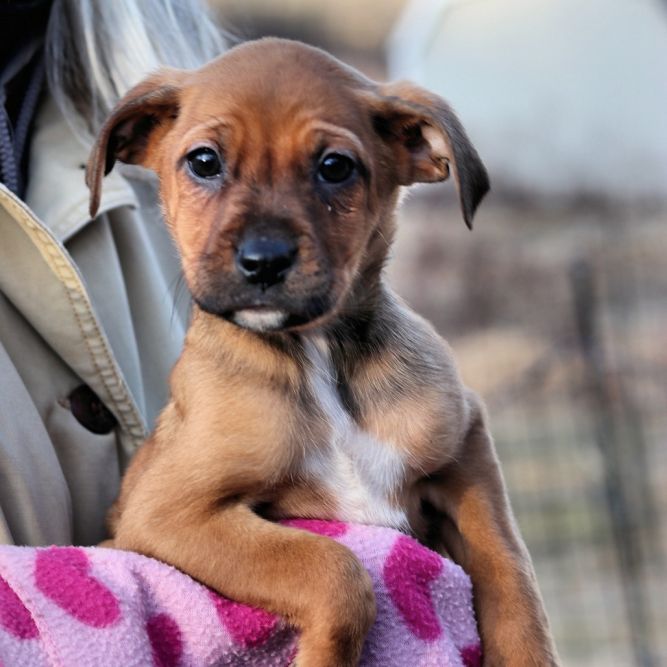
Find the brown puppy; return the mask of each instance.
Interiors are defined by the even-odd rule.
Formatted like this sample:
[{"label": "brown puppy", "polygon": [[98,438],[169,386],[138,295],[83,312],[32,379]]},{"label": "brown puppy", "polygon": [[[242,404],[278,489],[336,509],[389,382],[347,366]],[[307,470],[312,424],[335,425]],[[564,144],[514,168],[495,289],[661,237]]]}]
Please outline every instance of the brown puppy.
[{"label": "brown puppy", "polygon": [[171,398],[154,432],[134,458],[109,521],[114,546],[144,553],[172,564],[229,597],[279,613],[302,630],[297,663],[305,667],[338,667],[356,664],[376,610],[370,579],[350,551],[330,539],[273,523],[280,517],[318,517],[381,524],[409,531],[429,546],[446,550],[472,577],[486,665],[554,665],[557,661],[528,554],[514,524],[494,448],[478,398],[461,385],[449,348],[428,323],[408,309],[385,283],[382,270],[395,229],[394,211],[401,185],[445,180],[452,169],[467,224],[488,187],[486,172],[460,124],[443,100],[411,84],[377,85],[318,49],[289,41],[269,39],[244,44],[195,72],[162,70],[134,88],[121,101],[103,127],[88,166],[92,215],[97,209],[103,175],[119,160],[148,166],[158,172],[165,215],[181,254],[184,273],[196,304],[184,351],[171,376]]}]

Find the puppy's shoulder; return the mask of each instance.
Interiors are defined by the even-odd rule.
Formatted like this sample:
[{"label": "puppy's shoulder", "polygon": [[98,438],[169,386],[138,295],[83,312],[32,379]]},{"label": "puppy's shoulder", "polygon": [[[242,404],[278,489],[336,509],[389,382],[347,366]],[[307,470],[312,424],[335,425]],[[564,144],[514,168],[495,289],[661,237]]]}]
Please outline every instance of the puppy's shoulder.
[{"label": "puppy's shoulder", "polygon": [[384,308],[384,315],[388,332],[388,345],[397,349],[402,349],[409,352],[411,357],[421,357],[426,366],[439,370],[447,379],[458,384],[460,380],[454,353],[447,340],[442,337],[428,320],[414,311],[397,295],[393,294],[388,300]]}]

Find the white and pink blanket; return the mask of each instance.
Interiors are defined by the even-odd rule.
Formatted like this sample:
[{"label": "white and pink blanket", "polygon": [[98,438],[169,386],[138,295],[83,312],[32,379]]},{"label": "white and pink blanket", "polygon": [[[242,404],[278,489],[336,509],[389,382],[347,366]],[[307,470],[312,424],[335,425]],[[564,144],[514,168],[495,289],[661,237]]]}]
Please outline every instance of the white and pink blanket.
[{"label": "white and pink blanket", "polygon": [[[229,666],[286,667],[293,662],[298,634],[275,615],[224,599],[170,566],[133,553],[97,548],[61,547],[37,548],[2,546],[0,550],[0,667],[142,667]],[[361,664],[366,667],[472,667],[481,665],[481,650],[473,612],[470,580],[460,568],[402,534],[386,528],[310,520],[294,520],[289,525],[328,536],[347,546],[358,556],[373,578],[379,614],[366,642]]]}]

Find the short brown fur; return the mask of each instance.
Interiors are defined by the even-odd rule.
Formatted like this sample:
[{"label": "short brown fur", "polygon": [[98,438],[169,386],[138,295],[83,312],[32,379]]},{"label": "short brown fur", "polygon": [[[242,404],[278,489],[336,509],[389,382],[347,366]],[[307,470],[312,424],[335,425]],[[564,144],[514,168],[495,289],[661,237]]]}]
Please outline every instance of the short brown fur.
[{"label": "short brown fur", "polygon": [[[263,40],[242,45],[196,72],[162,70],[135,88],[121,101],[102,130],[87,169],[93,215],[98,205],[102,178],[116,159],[152,167],[159,175],[163,206],[196,305],[183,352],[171,375],[171,398],[154,432],[134,458],[109,519],[113,546],[138,551],[170,563],[229,597],[279,613],[302,631],[297,662],[301,667],[341,667],[358,663],[364,638],[376,615],[371,579],[351,552],[330,539],[274,523],[274,519],[297,516],[339,519],[338,498],[302,465],[313,451],[325,451],[334,429],[315,387],[311,342],[317,339],[326,349],[340,402],[354,427],[399,453],[405,464],[388,502],[405,510],[411,531],[424,542],[451,554],[471,574],[486,666],[545,666],[558,664],[530,559],[513,520],[497,458],[479,399],[462,385],[448,346],[424,320],[409,310],[388,288],[381,274],[395,229],[394,215],[400,186],[444,179],[453,171],[467,225],[489,185],[484,168],[454,114],[443,100],[411,84],[375,84],[319,50],[285,40]],[[238,247],[248,233],[272,234],[277,229],[295,242],[299,260],[279,285],[250,286],[238,275]],[[340,187],[320,182],[318,156],[331,149],[355,158],[355,176]],[[187,171],[188,154],[202,144],[220,153],[225,171],[216,182],[200,182]],[[289,314],[285,324],[260,332],[233,322],[239,312],[263,312],[270,308]]]}]

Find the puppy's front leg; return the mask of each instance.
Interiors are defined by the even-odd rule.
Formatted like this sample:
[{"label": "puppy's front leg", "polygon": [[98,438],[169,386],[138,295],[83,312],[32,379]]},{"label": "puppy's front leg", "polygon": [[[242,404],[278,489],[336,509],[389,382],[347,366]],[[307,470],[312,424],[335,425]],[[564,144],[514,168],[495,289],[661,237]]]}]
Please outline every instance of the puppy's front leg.
[{"label": "puppy's front leg", "polygon": [[212,504],[202,496],[181,489],[169,499],[163,496],[156,502],[151,482],[159,472],[156,465],[138,483],[118,521],[114,547],[140,552],[169,563],[230,598],[277,613],[301,630],[297,663],[301,667],[352,667],[358,663],[366,634],[375,619],[375,600],[370,577],[354,555],[348,549],[328,538],[271,523],[259,517],[245,504],[238,500]]},{"label": "puppy's front leg", "polygon": [[473,594],[483,647],[485,667],[548,667],[558,665],[556,650],[552,640],[530,557],[516,526],[510,507],[494,446],[484,422],[483,415],[477,399],[472,397],[470,427],[454,462],[449,464],[428,483],[427,500],[439,511],[446,515],[441,534],[447,551],[466,571],[473,581]]}]

